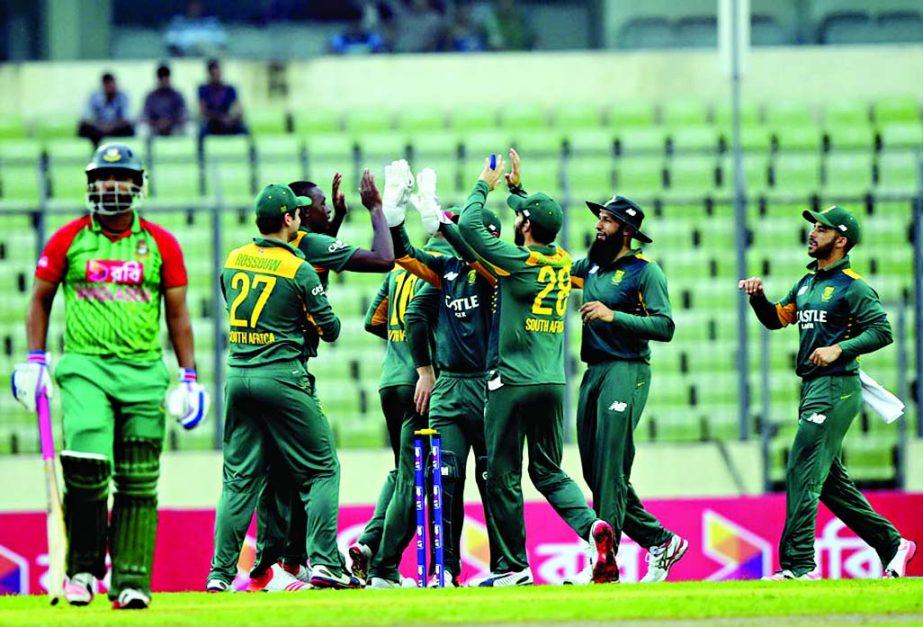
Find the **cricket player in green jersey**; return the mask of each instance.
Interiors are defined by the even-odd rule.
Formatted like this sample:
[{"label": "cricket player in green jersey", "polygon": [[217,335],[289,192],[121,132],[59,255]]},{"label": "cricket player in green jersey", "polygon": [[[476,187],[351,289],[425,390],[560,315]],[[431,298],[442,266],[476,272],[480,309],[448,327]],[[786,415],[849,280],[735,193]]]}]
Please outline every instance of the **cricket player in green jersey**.
[{"label": "cricket player in green jersey", "polygon": [[[644,213],[640,206],[624,196],[615,196],[604,204],[586,202],[597,219],[595,240],[590,246],[587,257],[576,262],[572,271],[572,288],[583,290],[584,302],[580,310],[584,322],[580,358],[588,365],[580,386],[577,414],[577,430],[584,477],[592,492],[594,509],[598,516],[611,524],[617,541],[623,532],[649,551],[649,568],[641,582],[657,582],[665,580],[671,568],[687,551],[688,541],[667,530],[643,506],[630,481],[635,449],[633,437],[650,392],[650,341],[670,342],[674,329],[666,279],[659,265],[644,256],[640,248],[631,248],[632,239],[645,243],[653,241],[641,229]],[[591,565],[572,582],[588,584],[592,569]]]},{"label": "cricket player in green jersey", "polygon": [[[236,560],[267,475],[278,473],[281,467],[291,477],[307,517],[306,545],[312,567],[310,582],[313,587],[360,588],[361,582],[347,573],[336,542],[340,468],[330,426],[317,401],[305,363],[306,325],[312,325],[321,341],[335,341],[341,325],[328,302],[318,276],[299,249],[292,246],[300,225],[299,202],[288,186],[275,184],[265,187],[256,200],[256,224],[262,236],[229,254],[220,281],[227,304],[230,326],[222,491],[216,514],[216,550],[206,588],[221,589],[214,582],[230,583],[236,573]],[[308,586],[274,563],[261,577],[260,589],[294,591]]]},{"label": "cricket player in green jersey", "polygon": [[522,487],[522,454],[524,442],[528,442],[530,479],[568,525],[593,546],[597,554],[592,581],[599,583],[618,581],[613,530],[607,522],[598,519],[575,482],[560,469],[563,447],[564,348],[563,333],[567,302],[571,286],[571,257],[553,243],[564,219],[560,205],[542,192],[526,196],[518,186],[518,154],[509,152],[515,170],[506,179],[511,192],[506,203],[516,212],[514,246],[491,235],[484,222],[484,206],[488,194],[503,177],[503,157],[497,158],[494,169],[489,158],[466,204],[458,224],[462,235],[478,255],[490,265],[499,278],[498,368],[490,381],[484,422],[488,461],[488,506],[498,546],[495,571],[478,585],[492,587],[531,584],[533,579],[526,555]]},{"label": "cricket player in green jersey", "polygon": [[823,211],[803,211],[803,217],[814,225],[808,240],[808,255],[814,259],[805,274],[782,300],[772,304],[765,295],[761,278],[753,277],[739,282],[760,322],[771,330],[798,323],[800,344],[795,373],[803,379],[797,431],[786,468],[786,520],[779,547],[781,569],[767,580],[817,579],[814,546],[818,500],[879,554],[886,577],[902,577],[916,550],[916,543],[902,538],[893,525],[874,511],[848,475],[841,456],[842,442],[863,401],[857,358],[892,343],[891,328],[876,292],[851,268],[848,253],[860,240],[860,225],[852,212],[834,205]]},{"label": "cricket player in green jersey", "polygon": [[[368,580],[372,587],[390,587],[400,579],[397,569],[402,554],[413,535],[415,524],[413,512],[413,432],[426,427],[426,419],[415,411],[414,396],[417,377],[406,341],[405,313],[419,286],[417,277],[396,265],[386,277],[370,306],[365,321],[366,331],[386,340],[386,350],[379,385],[380,400],[394,456],[394,466],[385,479],[377,501],[373,516],[358,539],[348,549],[353,575]],[[388,226],[393,227],[401,223],[415,182],[408,163],[401,158],[386,166],[382,208]],[[453,255],[451,247],[441,238],[431,238],[425,248],[434,253]]]},{"label": "cricket player in green jersey", "polygon": [[[477,258],[461,237],[454,222],[458,216],[442,212],[436,197],[436,172],[428,168],[418,173],[418,192],[410,199],[423,218],[424,230],[429,233],[441,232],[461,257],[431,254],[412,245],[402,224],[392,229],[397,263],[428,283],[419,288],[407,309],[405,318],[406,338],[418,375],[415,396],[417,413],[428,416],[429,427],[438,431],[442,439],[442,471],[443,543],[445,559],[445,577],[448,585],[458,585],[461,568],[459,548],[464,517],[464,491],[468,453],[473,449],[475,456],[475,477],[482,500],[486,504],[486,482],[487,462],[483,423],[486,392],[488,350],[494,311],[497,279]],[[501,223],[492,212],[485,210],[484,220],[489,231],[497,238],[500,234]],[[488,525],[493,556],[493,527]],[[429,586],[438,585],[433,575]],[[432,348],[432,334],[435,338],[435,354]]]},{"label": "cricket player in green jersey", "polygon": [[[395,265],[390,233],[382,209],[382,201],[372,175],[366,170],[360,188],[362,203],[368,209],[373,231],[372,250],[362,249],[337,239],[336,234],[348,210],[345,196],[340,190],[342,176],[339,172],[334,175],[331,195],[333,207],[327,206],[327,199],[322,189],[311,181],[296,181],[288,184],[301,203],[307,203],[300,207],[302,225],[292,245],[299,249],[318,274],[322,285],[326,291],[331,271],[388,273]],[[271,477],[260,499],[257,528],[257,557],[250,588],[256,588],[267,568],[277,561],[290,573],[306,583],[310,577],[310,570],[306,564],[307,556],[304,544],[306,522],[303,511],[284,472],[281,476]],[[319,341],[313,329],[308,328],[308,339],[311,352],[315,351]]]},{"label": "cricket player in green jersey", "polygon": [[[196,379],[192,329],[186,303],[187,275],[180,246],[170,233],[136,214],[144,189],[144,169],[132,147],[118,143],[100,146],[86,169],[88,215],[70,222],[53,234],[38,261],[27,320],[28,362],[16,366],[12,382],[15,396],[30,410],[35,411],[38,391],[52,392],[45,349],[51,309],[58,287],[63,287],[65,306],[64,353],[54,373],[62,398],[64,445],[60,458],[65,486],[64,505],[68,547],[64,593],[70,605],[88,605],[94,597],[95,582],[105,577],[107,548],[113,564],[108,594],[116,609],[144,609],[150,604],[150,586],[157,522],[157,484],[165,427],[164,397],[169,381],[160,343],[161,303],[180,372],[180,387],[169,393],[167,407],[186,429],[198,425],[207,410],[208,395]],[[115,490],[111,520],[108,513],[110,480]]]}]

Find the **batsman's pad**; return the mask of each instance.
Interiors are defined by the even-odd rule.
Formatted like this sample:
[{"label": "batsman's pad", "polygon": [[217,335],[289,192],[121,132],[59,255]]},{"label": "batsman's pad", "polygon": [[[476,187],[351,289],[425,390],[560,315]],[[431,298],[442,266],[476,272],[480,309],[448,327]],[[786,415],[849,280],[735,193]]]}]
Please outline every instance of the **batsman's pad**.
[{"label": "batsman's pad", "polygon": [[110,549],[112,560],[112,582],[109,593],[110,598],[116,598],[121,590],[127,587],[139,589],[146,594],[150,594],[150,580],[157,526],[157,482],[159,475],[159,461],[162,445],[160,441],[145,439],[127,439],[115,444],[115,492],[110,533]]},{"label": "batsman's pad", "polygon": [[108,519],[107,503],[111,466],[107,457],[99,454],[62,451],[60,457],[65,488],[63,508],[68,539],[67,575],[72,576],[81,572],[87,572],[98,578],[105,577],[106,540]]}]

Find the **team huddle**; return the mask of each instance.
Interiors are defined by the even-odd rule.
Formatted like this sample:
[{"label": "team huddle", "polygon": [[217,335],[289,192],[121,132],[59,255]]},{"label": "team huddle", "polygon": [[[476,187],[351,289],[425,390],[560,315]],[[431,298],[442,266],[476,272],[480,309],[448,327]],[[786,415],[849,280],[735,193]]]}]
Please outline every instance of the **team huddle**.
[{"label": "team huddle", "polygon": [[[437,199],[437,173],[426,167],[415,176],[406,160],[387,165],[382,192],[367,169],[358,190],[373,226],[372,249],[359,249],[335,238],[347,209],[338,174],[334,179],[331,210],[321,188],[307,181],[267,185],[255,200],[257,238],[229,253],[219,279],[230,321],[222,493],[217,507],[214,555],[205,588],[212,593],[231,589],[247,528],[257,514],[257,554],[249,589],[292,592],[306,588],[395,588],[404,585],[397,566],[416,529],[414,491],[414,433],[427,427],[440,433],[445,584],[461,585],[460,543],[468,456],[472,451],[490,546],[490,573],[466,583],[486,587],[529,585],[533,580],[526,552],[522,486],[523,448],[528,446],[528,477],[554,510],[587,544],[587,568],[567,583],[618,583],[617,546],[623,532],[649,552],[645,582],[664,581],[689,544],[646,511],[630,480],[635,449],[633,435],[651,390],[650,341],[670,342],[674,328],[665,275],[632,241],[648,244],[642,207],[623,195],[586,206],[597,218],[595,241],[578,260],[554,243],[565,219],[561,206],[544,192],[526,193],[518,153],[509,150],[509,173],[502,157],[490,156],[461,210],[444,211]],[[150,604],[150,572],[156,528],[156,483],[164,431],[163,395],[168,383],[157,338],[161,299],[180,367],[180,386],[170,393],[166,409],[191,429],[207,411],[208,395],[196,382],[182,255],[171,234],[136,215],[144,171],[129,146],[102,146],[87,169],[89,215],[55,232],[38,264],[28,322],[29,360],[15,369],[14,394],[32,410],[39,388],[50,387],[45,346],[51,304],[58,284],[64,284],[67,311],[64,356],[55,372],[64,411],[65,516],[69,543],[65,597],[74,606],[90,603],[109,548],[114,568],[109,594],[117,608],[144,608]],[[797,373],[804,380],[797,433],[787,469],[787,516],[780,546],[781,569],[772,579],[814,578],[814,526],[820,500],[880,554],[886,577],[902,576],[917,547],[870,507],[843,468],[839,449],[864,395],[856,357],[891,343],[890,325],[874,291],[849,266],[848,251],[859,242],[859,223],[849,211],[835,207],[803,216],[815,226],[809,239],[810,270],[778,304],[766,299],[759,277],[740,281],[760,322],[772,329],[799,323],[801,343]],[[373,517],[344,557],[336,542],[340,471],[332,432],[315,391],[310,359],[340,334],[340,322],[326,294],[329,271],[377,272],[386,274],[366,316],[365,329],[387,341],[379,391],[395,464],[384,477]],[[564,328],[570,293],[582,289],[581,359],[587,364],[577,408],[577,441],[592,508],[575,481],[561,470],[564,434]],[[515,215],[513,243],[502,240],[500,220],[484,204],[502,182]],[[403,227],[412,207],[430,239],[417,248]],[[111,520],[106,515],[110,474],[117,490]],[[115,299],[127,288],[147,293],[148,299]]]}]

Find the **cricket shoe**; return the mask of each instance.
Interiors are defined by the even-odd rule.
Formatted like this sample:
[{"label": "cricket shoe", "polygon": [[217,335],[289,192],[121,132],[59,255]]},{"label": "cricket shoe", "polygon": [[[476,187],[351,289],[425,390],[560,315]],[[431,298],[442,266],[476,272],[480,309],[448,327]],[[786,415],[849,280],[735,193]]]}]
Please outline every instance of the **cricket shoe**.
[{"label": "cricket shoe", "polygon": [[486,577],[472,583],[478,587],[501,587],[524,586],[532,585],[534,582],[531,568],[527,568],[521,571],[498,573],[492,573]]},{"label": "cricket shoe", "polygon": [[280,566],[287,572],[303,583],[309,584],[310,582],[311,572],[309,568],[301,564],[291,564],[283,562],[280,562]]},{"label": "cricket shoe", "polygon": [[[448,588],[453,587],[459,587],[459,583],[452,574],[452,573],[448,571],[444,571],[444,587]],[[427,586],[429,588],[438,588],[438,580],[437,575],[433,574],[430,579]]]},{"label": "cricket shoe", "polygon": [[368,588],[380,590],[384,589],[417,588],[416,582],[413,578],[402,577],[400,581],[396,581],[379,577],[370,577]]},{"label": "cricket shoe", "polygon": [[616,559],[614,532],[610,524],[602,520],[597,520],[591,527],[589,541],[595,555],[593,562],[592,581],[597,584],[606,583],[617,583],[619,579],[619,571]]},{"label": "cricket shoe", "polygon": [[318,588],[344,589],[363,588],[364,584],[362,580],[348,573],[344,573],[336,574],[324,565],[317,565],[312,568],[310,583],[313,587]]},{"label": "cricket shoe", "polygon": [[63,587],[63,591],[65,598],[70,605],[77,606],[86,606],[93,600],[94,596],[93,588],[95,581],[95,577],[89,573],[83,572],[76,574],[72,577],[66,579]]},{"label": "cricket shoe", "polygon": [[775,581],[798,580],[819,580],[820,576],[815,572],[811,571],[800,575],[795,575],[791,570],[785,569],[777,571],[771,575],[765,576],[761,579],[764,581]]},{"label": "cricket shoe", "polygon": [[206,592],[211,593],[219,593],[228,591],[232,589],[231,585],[223,580],[217,579],[209,579],[206,583]]},{"label": "cricket shoe", "polygon": [[901,538],[898,550],[894,558],[890,561],[885,569],[883,578],[896,578],[905,577],[907,566],[914,557],[917,549],[916,543],[910,540]]},{"label": "cricket shoe", "polygon": [[251,577],[247,592],[293,592],[312,588],[311,584],[300,581],[294,576],[281,567],[277,562],[257,577]]},{"label": "cricket shoe", "polygon": [[566,576],[563,580],[563,585],[587,585],[592,583],[592,577],[595,552],[586,544],[583,549],[586,557],[586,566],[579,572],[574,575]]},{"label": "cricket shoe", "polygon": [[367,545],[360,543],[354,543],[348,548],[348,552],[351,562],[350,570],[352,574],[362,580],[368,579],[368,570],[372,557],[371,549]]},{"label": "cricket shoe", "polygon": [[665,581],[672,566],[682,558],[688,547],[688,541],[675,534],[668,541],[661,545],[649,548],[646,559],[649,565],[647,572],[640,583],[655,583]]},{"label": "cricket shoe", "polygon": [[132,588],[125,588],[119,593],[117,597],[112,603],[113,609],[130,609],[134,610],[141,609],[146,609],[149,607],[151,600],[150,596],[146,595],[142,591]]}]

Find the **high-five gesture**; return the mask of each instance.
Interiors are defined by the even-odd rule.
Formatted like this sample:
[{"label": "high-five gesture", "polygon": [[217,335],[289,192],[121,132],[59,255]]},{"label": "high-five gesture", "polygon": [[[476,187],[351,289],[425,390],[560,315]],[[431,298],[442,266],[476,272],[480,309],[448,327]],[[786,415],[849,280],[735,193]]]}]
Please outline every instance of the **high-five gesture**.
[{"label": "high-five gesture", "polygon": [[414,186],[414,177],[407,160],[401,159],[392,162],[385,167],[385,182],[382,207],[389,227],[396,227],[404,221],[407,204]]},{"label": "high-five gesture", "polygon": [[333,178],[331,195],[335,216],[345,216],[348,212],[348,207],[345,195],[339,190],[342,182],[342,175],[340,172],[336,172]]},{"label": "high-five gesture", "polygon": [[498,156],[496,163],[494,168],[491,168],[491,159],[489,158],[485,159],[485,165],[478,179],[486,183],[491,191],[495,189],[498,183],[503,176],[505,165],[502,156]]},{"label": "high-five gesture", "polygon": [[508,188],[513,189],[521,186],[520,165],[520,158],[517,151],[513,148],[510,147],[509,154],[511,165],[511,171],[505,175]]},{"label": "high-five gesture", "polygon": [[380,209],[382,206],[382,198],[376,185],[374,177],[367,168],[363,172],[360,184],[360,194],[362,205],[369,210]]}]

